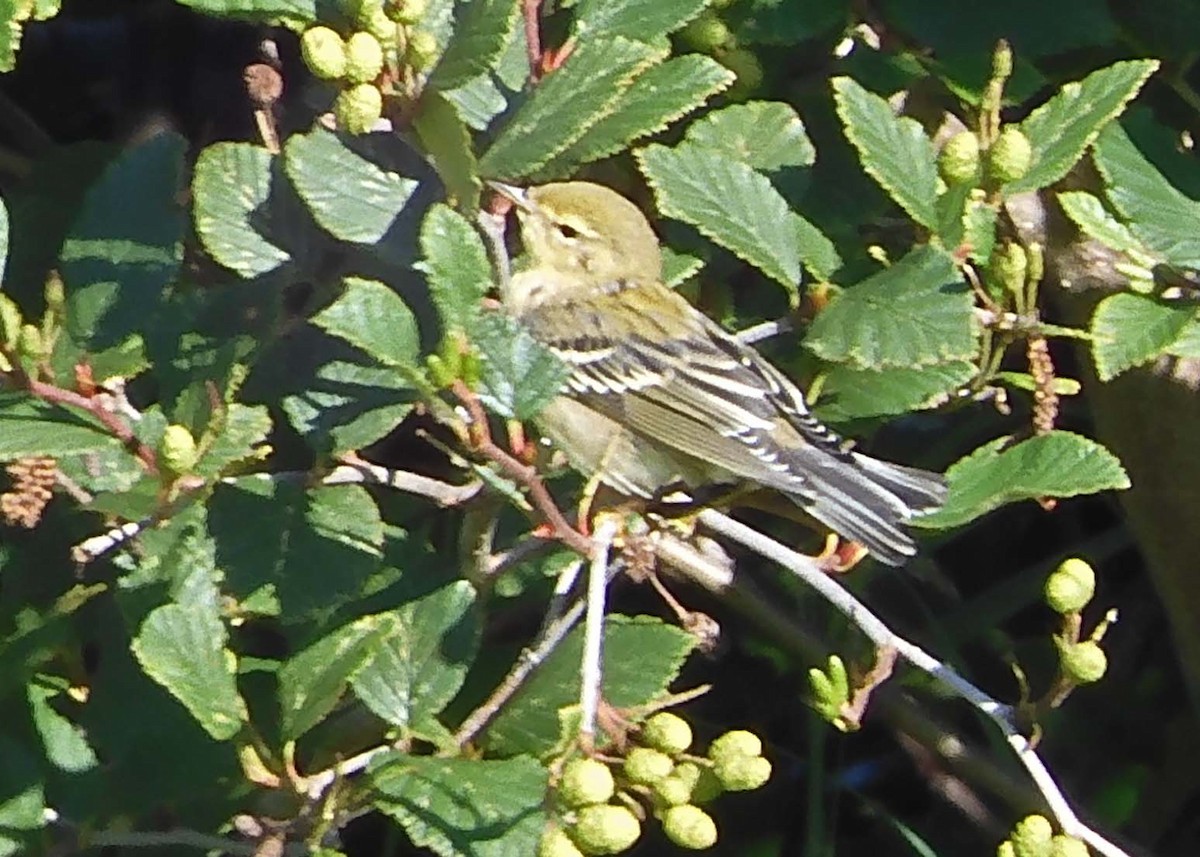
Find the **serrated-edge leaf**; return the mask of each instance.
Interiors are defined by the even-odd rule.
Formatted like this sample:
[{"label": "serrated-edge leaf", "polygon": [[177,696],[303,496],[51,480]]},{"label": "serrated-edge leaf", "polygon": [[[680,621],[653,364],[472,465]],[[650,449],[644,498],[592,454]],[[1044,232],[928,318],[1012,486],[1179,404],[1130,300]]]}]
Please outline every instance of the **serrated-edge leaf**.
[{"label": "serrated-edge leaf", "polygon": [[486,249],[477,231],[467,219],[446,205],[438,204],[431,207],[422,224],[419,239],[423,260],[420,264],[428,279],[433,298],[446,328],[471,329],[478,314],[481,300],[492,285],[492,272]]},{"label": "serrated-edge leaf", "polygon": [[324,129],[318,129],[309,133],[293,135],[285,145],[283,155],[284,171],[316,222],[337,239],[358,243],[375,244],[385,235],[418,186],[418,181],[380,167],[348,148],[338,136]]},{"label": "serrated-edge leaf", "polygon": [[419,334],[415,317],[406,303],[394,290],[379,281],[347,276],[344,281],[344,292],[335,302],[314,316],[311,322],[322,329],[349,342],[386,365],[409,369],[415,366],[419,352]]},{"label": "serrated-edge leaf", "polygon": [[1102,201],[1094,195],[1085,191],[1065,191],[1057,194],[1057,198],[1064,211],[1074,224],[1086,235],[1117,251],[1145,257],[1149,255],[1148,251],[1126,226],[1118,221],[1105,209]]},{"label": "serrated-edge leaf", "polygon": [[482,185],[478,173],[478,163],[474,153],[470,134],[457,106],[439,92],[427,91],[422,96],[421,109],[413,121],[413,126],[425,152],[445,187],[448,201],[467,211],[477,208]]},{"label": "serrated-edge leaf", "polygon": [[685,135],[685,141],[726,154],[756,169],[770,172],[786,167],[806,167],[815,164],[816,150],[808,136],[804,124],[792,106],[782,102],[752,101],[716,110],[690,125]]},{"label": "serrated-edge leaf", "polygon": [[0,391],[0,462],[35,456],[58,457],[120,447],[121,442],[90,416],[36,399],[24,393]]},{"label": "serrated-edge leaf", "polygon": [[898,116],[886,100],[862,87],[857,81],[847,77],[838,77],[832,81],[837,112],[843,123],[845,134],[857,151],[864,170],[879,183],[892,199],[916,221],[931,230],[938,228],[936,206],[938,181],[935,150],[932,141],[918,122],[910,117]]},{"label": "serrated-edge leaf", "polygon": [[712,96],[728,88],[736,78],[732,72],[707,56],[694,54],[674,58],[651,68],[636,78],[612,108],[612,112],[591,126],[586,133],[539,171],[539,175],[569,175],[577,166],[601,159],[620,151],[638,139],[662,131],[673,122],[701,105]]},{"label": "serrated-edge leaf", "polygon": [[523,420],[532,418],[560,393],[567,380],[569,369],[555,354],[540,343],[516,321],[504,314],[491,313],[480,317],[473,331],[473,342],[481,361],[481,376],[480,399],[490,409],[501,416]]},{"label": "serrated-edge leaf", "polygon": [[896,415],[933,406],[945,400],[947,394],[969,381],[979,371],[970,361],[954,361],[921,368],[900,367],[882,370],[856,368],[843,364],[832,367],[821,387],[821,397],[814,405],[814,412],[823,420],[834,422],[860,418]]},{"label": "serrated-edge leaf", "polygon": [[829,281],[842,266],[843,262],[834,243],[815,225],[801,215],[793,212],[790,218],[796,231],[797,239],[797,248],[802,264],[817,281]]},{"label": "serrated-edge leaf", "polygon": [[640,168],[653,189],[659,210],[665,215],[693,225],[704,235],[762,271],[793,292],[800,278],[799,232],[794,215],[783,198],[766,177],[740,162],[691,144],[671,148],[656,143],[635,153]]},{"label": "serrated-edge leaf", "polygon": [[658,51],[638,41],[616,37],[581,42],[562,67],[542,80],[526,102],[515,113],[480,161],[480,171],[486,176],[514,180],[531,175],[585,134],[587,130],[608,114],[637,75],[662,57]]},{"label": "serrated-edge leaf", "polygon": [[575,36],[580,39],[594,38],[599,35],[617,35],[648,41],[660,38],[683,26],[698,15],[712,0],[582,0],[576,8],[575,21]]},{"label": "serrated-edge leaf", "polygon": [[1144,364],[1168,351],[1196,316],[1196,306],[1171,304],[1146,296],[1130,293],[1118,293],[1105,298],[1097,306],[1090,325],[1093,335],[1092,349],[1099,380],[1108,381],[1130,368]]},{"label": "serrated-edge leaf", "polygon": [[1033,161],[1028,172],[1021,178],[1004,186],[1009,194],[1045,188],[1062,178],[1078,161],[1086,148],[1094,142],[1103,128],[1123,111],[1127,103],[1135,97],[1147,79],[1159,66],[1158,60],[1129,60],[1118,62],[1090,74],[1081,81],[1068,82],[1047,102],[1033,111],[1018,127],[1030,141],[1033,151]]},{"label": "serrated-edge leaf", "polygon": [[440,90],[449,90],[463,85],[476,76],[489,70],[503,52],[510,36],[520,8],[520,0],[476,0],[457,6],[458,19],[446,48],[428,79],[427,86]]},{"label": "serrated-edge leaf", "polygon": [[1124,490],[1130,486],[1129,479],[1119,460],[1108,450],[1091,439],[1067,431],[1053,431],[1010,446],[1011,438],[1003,437],[986,444],[954,464],[946,473],[949,486],[949,496],[942,510],[913,519],[914,527],[944,529],[962,525],[1010,502],[1043,497],[1065,498],[1108,490]]}]

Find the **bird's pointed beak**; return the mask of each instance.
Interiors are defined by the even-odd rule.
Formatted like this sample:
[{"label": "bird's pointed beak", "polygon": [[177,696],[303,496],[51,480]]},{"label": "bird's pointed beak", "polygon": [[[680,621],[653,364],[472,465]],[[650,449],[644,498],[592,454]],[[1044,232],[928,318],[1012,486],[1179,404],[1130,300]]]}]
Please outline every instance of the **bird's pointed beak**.
[{"label": "bird's pointed beak", "polygon": [[488,180],[486,183],[491,189],[512,202],[519,210],[529,212],[534,210],[534,206],[529,197],[526,189],[500,182]]}]

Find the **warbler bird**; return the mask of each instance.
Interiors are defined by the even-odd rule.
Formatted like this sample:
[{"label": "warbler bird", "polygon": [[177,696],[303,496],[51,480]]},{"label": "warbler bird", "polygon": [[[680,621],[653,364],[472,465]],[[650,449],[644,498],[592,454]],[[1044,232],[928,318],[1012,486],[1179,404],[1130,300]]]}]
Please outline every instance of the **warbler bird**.
[{"label": "warbler bird", "polygon": [[863,545],[881,562],[898,566],[917,549],[902,525],[942,504],[947,490],[940,474],[881,461],[852,450],[811,414],[801,390],[751,347],[740,342],[663,283],[661,247],[647,219],[633,203],[607,187],[585,182],[562,182],[525,189],[493,185],[516,206],[528,265],[502,285],[500,300],[533,337],[557,355],[571,370],[563,391],[535,420],[540,431],[564,452],[571,465],[627,496],[651,499],[679,486],[756,485],[778,491],[837,533]]}]

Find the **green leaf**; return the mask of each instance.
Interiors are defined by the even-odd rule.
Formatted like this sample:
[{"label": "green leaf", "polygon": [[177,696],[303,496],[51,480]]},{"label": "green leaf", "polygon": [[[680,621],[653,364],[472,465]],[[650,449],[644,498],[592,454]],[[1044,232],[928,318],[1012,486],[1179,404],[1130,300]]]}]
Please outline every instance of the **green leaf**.
[{"label": "green leaf", "polygon": [[447,206],[439,204],[431,207],[421,227],[420,242],[423,259],[419,267],[426,273],[433,298],[446,328],[472,329],[479,314],[480,303],[492,284],[492,270],[484,244],[478,233],[468,220]]},{"label": "green leaf", "polygon": [[546,77],[511,118],[480,161],[480,170],[484,176],[512,180],[531,175],[585,134],[588,129],[609,114],[636,76],[660,57],[655,50],[640,42],[622,38],[595,38],[581,42],[561,68]]},{"label": "green leaf", "polygon": [[575,10],[575,35],[582,41],[602,36],[617,35],[649,42],[666,35],[681,27],[700,13],[711,0],[581,0]]},{"label": "green leaf", "polygon": [[395,623],[380,639],[363,668],[352,678],[354,693],[377,715],[392,725],[412,730],[433,719],[458,692],[475,653],[478,631],[474,611],[475,591],[467,581],[457,581],[422,598],[408,603],[394,612]]},{"label": "green leaf", "polygon": [[177,0],[182,5],[190,7],[210,16],[230,18],[243,18],[273,23],[309,24],[317,21],[317,5],[320,0]]},{"label": "green leaf", "polygon": [[[475,78],[459,88],[439,93],[428,93],[421,98],[442,96],[454,106],[463,123],[470,128],[479,131],[485,130],[493,118],[503,112],[508,105],[508,100],[491,75],[487,74]],[[419,116],[415,121],[420,122]]]},{"label": "green leaf", "polygon": [[840,422],[861,418],[895,415],[931,406],[971,379],[978,369],[969,361],[953,361],[921,368],[899,367],[880,370],[856,368],[846,364],[835,365],[825,376],[819,401],[815,403],[814,411],[823,421]]},{"label": "green leaf", "polygon": [[950,255],[929,246],[918,248],[897,263],[842,292],[816,317],[804,341],[806,346],[823,359],[835,362],[848,362],[861,368],[920,367],[955,361],[970,361],[976,354],[976,331],[972,297]]},{"label": "green leaf", "polygon": [[282,717],[281,726],[284,740],[294,740],[322,721],[336,706],[354,675],[367,662],[380,639],[393,631],[395,619],[389,615],[383,614],[363,617],[330,633],[291,658],[279,670],[279,697]]},{"label": "green leaf", "polygon": [[949,496],[945,505],[935,513],[914,519],[913,526],[943,529],[962,525],[1010,502],[1046,497],[1062,498],[1111,490],[1123,490],[1130,486],[1129,479],[1117,458],[1105,448],[1090,439],[1066,431],[1056,431],[1009,446],[1011,439],[1004,437],[988,443],[952,466],[947,472]]},{"label": "green leaf", "polygon": [[1126,220],[1134,235],[1167,261],[1183,267],[1200,267],[1200,234],[1194,226],[1200,219],[1200,203],[1184,195],[1165,178],[1136,147],[1118,123],[1110,123],[1098,137],[1094,151],[1096,164],[1106,182],[1108,199]]},{"label": "green leaf", "polygon": [[898,117],[886,100],[868,91],[850,77],[840,77],[833,80],[835,102],[847,137],[855,148],[866,172],[879,183],[892,199],[916,221],[931,230],[937,229],[937,181],[936,154],[931,140],[917,121],[909,117]]},{"label": "green leaf", "polygon": [[740,162],[688,143],[674,148],[655,144],[636,152],[641,170],[653,188],[659,209],[665,215],[693,225],[702,233],[794,292],[800,279],[800,260],[797,220],[784,199],[766,177]]},{"label": "green leaf", "polygon": [[421,96],[421,109],[412,122],[422,147],[445,187],[448,201],[468,211],[478,207],[479,194],[482,186],[478,174],[478,163],[473,151],[471,137],[457,107],[443,95],[429,89]]},{"label": "green leaf", "polygon": [[211,145],[202,150],[195,166],[192,184],[193,217],[196,231],[206,252],[220,264],[248,279],[273,271],[291,260],[291,255],[268,240],[260,229],[265,212],[269,217],[269,202],[271,194],[273,156],[264,149],[253,144],[220,142]]},{"label": "green leaf", "polygon": [[7,857],[11,855],[30,854],[43,850],[44,840],[40,834],[33,835],[47,825],[44,785],[44,762],[31,752],[27,742],[0,732],[0,755],[6,762],[0,770],[0,856]]},{"label": "green leaf", "polygon": [[284,170],[318,224],[339,240],[373,245],[381,239],[406,205],[418,185],[417,181],[383,169],[349,149],[337,135],[322,128],[306,134],[298,134],[289,138],[283,153]]},{"label": "green leaf", "polygon": [[55,702],[64,703],[70,685],[66,679],[44,675],[40,675],[26,686],[26,695],[30,706],[33,722],[41,739],[48,761],[60,770],[76,774],[95,769],[99,761],[82,727],[65,716],[55,707]]},{"label": "green leaf", "polygon": [[1064,211],[1074,224],[1086,235],[1110,248],[1138,258],[1148,258],[1148,250],[1133,234],[1127,226],[1117,221],[1105,207],[1099,198],[1085,191],[1065,191],[1057,194],[1057,198]]},{"label": "green leaf", "polygon": [[599,120],[580,138],[539,171],[542,175],[570,175],[576,167],[617,153],[639,138],[664,130],[670,123],[698,107],[714,94],[727,88],[735,79],[735,75],[719,63],[705,56],[695,54],[674,58],[653,67],[637,77],[612,108],[612,113]]},{"label": "green leaf", "polygon": [[1196,317],[1196,306],[1172,304],[1149,297],[1131,293],[1118,293],[1103,299],[1097,306],[1092,319],[1091,329],[1094,337],[1092,344],[1093,355],[1100,380],[1107,381],[1129,369],[1147,363],[1167,351]]},{"label": "green leaf", "polygon": [[1125,106],[1138,92],[1146,80],[1160,66],[1157,60],[1132,60],[1117,63],[1088,75],[1083,81],[1066,83],[1050,101],[1033,111],[1020,125],[1020,129],[1030,141],[1033,151],[1033,163],[1026,175],[1004,187],[1008,194],[1044,188],[1061,179],[1078,161],[1086,148],[1094,142],[1101,130],[1124,110]]},{"label": "green leaf", "polygon": [[429,75],[427,86],[440,90],[454,89],[465,84],[473,78],[489,70],[504,51],[520,8],[519,0],[477,0],[473,2],[457,5],[455,10],[457,18],[452,35],[437,65]]},{"label": "green leaf", "polygon": [[214,490],[209,506],[209,529],[216,544],[217,562],[226,574],[226,592],[241,601],[257,596],[271,595],[281,605],[281,614],[292,623],[329,615],[343,603],[361,597],[364,585],[380,566],[384,532],[379,510],[368,491],[359,485],[321,486],[310,488],[273,479],[249,476],[220,482]]},{"label": "green leaf", "polygon": [[[644,704],[662,695],[677,675],[685,659],[695,644],[695,639],[684,631],[651,617],[613,616],[606,617],[604,637],[603,698],[618,709]],[[556,745],[561,735],[560,709],[579,704],[579,675],[582,651],[582,629],[577,629],[569,635],[495,719],[485,735],[488,749],[502,755],[525,753],[541,755]]]},{"label": "green leaf", "polygon": [[156,608],[145,618],[131,647],[143,670],[182,703],[205,730],[216,740],[227,740],[235,736],[250,717],[236,686],[236,663],[233,653],[226,647],[227,635],[216,599],[205,602],[171,603]]},{"label": "green leaf", "polygon": [[160,302],[163,293],[177,279],[182,259],[186,214],[180,203],[185,142],[176,134],[162,133],[125,152],[109,165],[87,192],[81,210],[71,226],[60,253],[63,278],[68,290],[68,326],[73,340],[94,352],[117,345],[144,328],[149,311]]},{"label": "green leaf", "polygon": [[808,167],[815,163],[816,151],[799,116],[790,105],[780,102],[753,101],[716,110],[690,126],[685,136],[685,141],[722,153],[755,169],[770,172],[786,167]]},{"label": "green leaf", "polygon": [[99,450],[120,448],[120,441],[90,417],[16,392],[0,392],[0,462],[34,456],[58,457]]},{"label": "green leaf", "polygon": [[249,406],[238,403],[231,403],[225,407],[219,431],[206,448],[195,469],[197,475],[210,478],[220,475],[230,466],[244,462],[259,459],[262,445],[266,443],[274,425],[267,406]]},{"label": "green leaf", "polygon": [[343,282],[344,290],[339,298],[312,318],[313,324],[361,349],[384,365],[400,368],[410,369],[417,363],[419,352],[419,334],[415,318],[408,306],[396,292],[381,282],[353,277],[346,277]]},{"label": "green leaf", "polygon": [[842,260],[833,242],[812,223],[800,215],[793,213],[791,219],[796,232],[797,248],[804,267],[819,281],[829,281],[842,266]]},{"label": "green leaf", "polygon": [[543,346],[516,321],[503,313],[491,313],[480,317],[474,331],[474,343],[480,358],[481,379],[480,399],[490,409],[503,417],[523,420],[532,418],[561,391],[569,374],[569,369],[550,351]]},{"label": "green leaf", "polygon": [[524,857],[535,854],[546,820],[544,805],[549,772],[535,760],[526,757],[503,760],[452,759],[389,753],[374,759],[367,770],[377,797],[374,806],[400,823],[415,846],[428,849],[441,857]]}]

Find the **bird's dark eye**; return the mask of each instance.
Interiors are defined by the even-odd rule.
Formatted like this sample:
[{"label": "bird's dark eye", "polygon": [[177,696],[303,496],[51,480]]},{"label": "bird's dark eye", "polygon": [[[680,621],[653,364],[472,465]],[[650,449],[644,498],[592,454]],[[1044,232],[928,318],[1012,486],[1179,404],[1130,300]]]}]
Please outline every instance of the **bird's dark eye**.
[{"label": "bird's dark eye", "polygon": [[576,238],[579,234],[579,230],[574,227],[567,224],[559,224],[557,228],[559,233],[563,238],[570,239]]}]

